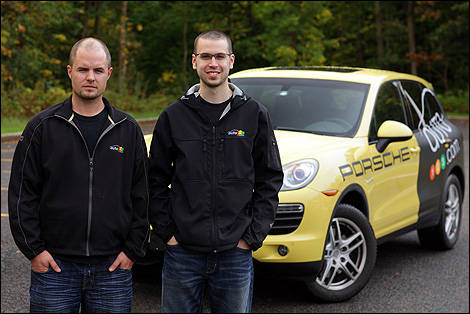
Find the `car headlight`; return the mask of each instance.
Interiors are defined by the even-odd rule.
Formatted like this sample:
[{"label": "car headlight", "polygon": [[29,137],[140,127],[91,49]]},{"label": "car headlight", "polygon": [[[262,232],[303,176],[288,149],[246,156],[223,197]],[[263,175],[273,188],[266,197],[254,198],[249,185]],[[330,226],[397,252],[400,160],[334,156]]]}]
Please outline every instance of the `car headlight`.
[{"label": "car headlight", "polygon": [[283,186],[281,187],[281,191],[293,190],[302,188],[310,183],[316,175],[318,171],[319,165],[318,161],[314,159],[305,159],[287,164],[283,166],[284,177],[283,182]]}]

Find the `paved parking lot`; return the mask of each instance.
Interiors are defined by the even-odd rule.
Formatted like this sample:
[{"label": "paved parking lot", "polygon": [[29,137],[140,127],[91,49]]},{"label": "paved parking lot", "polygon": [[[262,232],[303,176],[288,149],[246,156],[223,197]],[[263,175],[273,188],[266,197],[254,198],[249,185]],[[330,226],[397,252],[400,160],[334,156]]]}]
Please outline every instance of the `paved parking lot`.
[{"label": "paved parking lot", "polygon": [[[469,196],[467,187],[464,201],[462,225],[459,242],[453,250],[442,252],[431,251],[420,247],[416,232],[412,232],[379,246],[376,265],[371,279],[366,287],[354,299],[338,304],[320,304],[313,301],[302,283],[292,281],[272,276],[264,276],[256,275],[254,291],[253,312],[367,312],[469,312]],[[12,239],[8,223],[7,192],[11,162],[16,142],[12,141],[1,145],[1,276],[1,312],[29,312],[29,263],[18,250]],[[161,284],[159,265],[143,269],[134,278],[133,312],[161,312],[160,304]],[[469,182],[468,158],[469,154],[468,121],[461,124],[465,139],[464,144],[466,166],[465,173],[467,186]],[[153,125],[144,127],[145,134],[151,132]]]}]

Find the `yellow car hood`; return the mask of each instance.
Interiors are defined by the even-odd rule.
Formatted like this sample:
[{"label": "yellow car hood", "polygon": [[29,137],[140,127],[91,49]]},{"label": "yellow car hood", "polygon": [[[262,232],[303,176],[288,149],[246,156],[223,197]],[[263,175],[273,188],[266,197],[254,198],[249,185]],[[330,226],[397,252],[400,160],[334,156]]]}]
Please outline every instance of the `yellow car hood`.
[{"label": "yellow car hood", "polygon": [[351,146],[351,142],[356,140],[350,138],[329,136],[290,131],[286,131],[274,130],[281,157],[281,161],[283,165],[304,158],[314,158],[318,159],[325,151],[331,154],[335,151],[341,151]]}]

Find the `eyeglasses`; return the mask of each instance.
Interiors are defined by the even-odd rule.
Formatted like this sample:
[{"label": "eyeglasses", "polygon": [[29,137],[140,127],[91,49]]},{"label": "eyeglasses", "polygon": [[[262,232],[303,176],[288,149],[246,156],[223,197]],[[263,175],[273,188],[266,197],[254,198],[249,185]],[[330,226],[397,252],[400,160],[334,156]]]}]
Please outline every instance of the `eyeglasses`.
[{"label": "eyeglasses", "polygon": [[232,53],[226,54],[228,53],[219,53],[212,55],[214,54],[204,53],[194,53],[195,57],[199,56],[201,60],[208,61],[212,60],[212,58],[214,58],[218,61],[222,61],[226,60],[226,57],[232,55]]}]

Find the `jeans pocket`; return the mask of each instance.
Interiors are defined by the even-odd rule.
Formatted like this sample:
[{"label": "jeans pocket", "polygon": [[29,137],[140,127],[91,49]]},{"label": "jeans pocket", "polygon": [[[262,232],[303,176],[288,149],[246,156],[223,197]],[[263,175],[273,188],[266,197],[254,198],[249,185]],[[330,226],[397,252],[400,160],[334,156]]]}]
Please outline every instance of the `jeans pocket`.
[{"label": "jeans pocket", "polygon": [[244,249],[237,246],[234,248],[237,248],[235,249],[244,253],[251,253],[252,250],[250,249]]},{"label": "jeans pocket", "polygon": [[166,244],[166,248],[168,249],[172,249],[180,247],[180,246],[181,245],[177,244],[172,245]]},{"label": "jeans pocket", "polygon": [[31,268],[31,271],[36,274],[45,274],[50,272],[54,269],[53,268],[49,266],[49,267],[46,271],[42,272],[39,272],[32,269],[34,268]]}]

